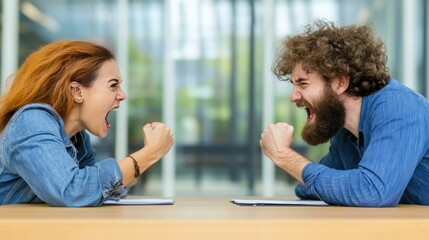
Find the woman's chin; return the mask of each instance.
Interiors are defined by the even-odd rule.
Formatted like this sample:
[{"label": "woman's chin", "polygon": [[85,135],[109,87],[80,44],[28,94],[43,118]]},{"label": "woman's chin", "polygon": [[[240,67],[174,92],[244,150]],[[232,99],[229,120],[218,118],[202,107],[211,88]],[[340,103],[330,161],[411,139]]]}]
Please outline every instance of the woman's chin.
[{"label": "woman's chin", "polygon": [[107,134],[107,131],[102,133],[96,136],[98,136],[98,137],[103,139],[106,138]]},{"label": "woman's chin", "polygon": [[101,130],[97,132],[88,130],[89,132],[95,136],[99,137],[97,138],[102,138],[102,139],[106,138],[108,131],[109,130]]}]

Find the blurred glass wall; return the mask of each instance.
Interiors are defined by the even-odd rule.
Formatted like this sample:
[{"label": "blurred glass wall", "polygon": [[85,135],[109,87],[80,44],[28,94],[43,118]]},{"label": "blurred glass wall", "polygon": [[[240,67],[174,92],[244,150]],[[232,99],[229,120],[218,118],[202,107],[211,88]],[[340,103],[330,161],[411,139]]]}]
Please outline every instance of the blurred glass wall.
[{"label": "blurred glass wall", "polygon": [[[113,127],[106,139],[92,139],[100,159],[109,156],[124,157],[126,153],[134,151],[143,146],[141,128],[146,122],[163,121],[172,126],[175,134],[175,147],[170,154],[145,172],[131,192],[136,195],[161,196],[234,196],[260,195],[269,196],[293,196],[294,180],[262,157],[259,145],[259,135],[268,122],[286,121],[296,126],[295,148],[309,158],[317,162],[327,151],[327,145],[309,148],[301,139],[300,132],[306,118],[305,113],[289,102],[290,84],[277,80],[271,72],[271,67],[281,40],[287,35],[303,30],[304,25],[316,19],[325,19],[340,25],[355,23],[372,22],[376,31],[386,44],[389,57],[389,67],[393,76],[424,95],[428,93],[428,3],[424,0],[223,0],[51,0],[2,0],[0,34],[2,44],[14,31],[5,32],[6,26],[14,26],[11,19],[6,18],[5,11],[17,11],[16,28],[18,52],[7,55],[16,54],[18,66],[32,51],[45,44],[58,39],[80,39],[100,42],[112,48],[116,53],[126,85],[127,100],[125,110],[110,116]],[[0,72],[4,77],[12,73],[12,69],[3,69],[10,56],[2,55]],[[7,6],[6,1],[17,1],[16,7]],[[3,53],[9,46],[2,46]]]}]

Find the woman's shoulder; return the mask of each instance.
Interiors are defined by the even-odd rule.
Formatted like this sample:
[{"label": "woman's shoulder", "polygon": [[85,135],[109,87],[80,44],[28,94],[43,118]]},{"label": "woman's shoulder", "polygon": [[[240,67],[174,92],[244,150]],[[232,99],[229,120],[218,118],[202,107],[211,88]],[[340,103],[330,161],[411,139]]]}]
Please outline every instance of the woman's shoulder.
[{"label": "woman's shoulder", "polygon": [[50,105],[41,103],[32,103],[26,105],[22,107],[13,115],[8,124],[7,129],[9,126],[15,126],[19,125],[22,130],[23,127],[34,128],[34,130],[40,127],[44,129],[51,123],[55,123],[59,127],[63,127],[63,121],[59,115]]},{"label": "woman's shoulder", "polygon": [[57,114],[55,110],[50,105],[43,103],[31,103],[23,106],[19,109],[16,111],[15,115],[18,115],[22,113],[23,112],[36,111],[34,112],[40,111],[44,111],[52,113]]},{"label": "woman's shoulder", "polygon": [[67,139],[64,131],[63,122],[59,116],[49,105],[36,103],[37,104],[28,104],[19,109],[12,117],[0,135],[0,155],[6,154],[6,151],[12,150],[11,146],[17,147],[21,143],[29,140],[32,141],[36,141],[50,139],[62,140]]}]

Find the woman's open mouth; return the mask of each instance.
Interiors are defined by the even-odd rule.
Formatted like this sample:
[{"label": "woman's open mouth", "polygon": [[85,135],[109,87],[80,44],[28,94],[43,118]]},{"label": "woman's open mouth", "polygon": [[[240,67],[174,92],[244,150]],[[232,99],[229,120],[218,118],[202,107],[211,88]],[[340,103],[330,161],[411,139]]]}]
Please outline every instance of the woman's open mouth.
[{"label": "woman's open mouth", "polygon": [[105,119],[105,126],[108,128],[110,128],[110,124],[107,118],[108,118],[108,116],[111,111],[109,111],[106,116]]},{"label": "woman's open mouth", "polygon": [[119,107],[115,107],[113,108],[106,114],[105,119],[105,126],[109,129],[111,126],[109,121],[108,120],[108,116],[112,111],[116,111],[118,108]]}]

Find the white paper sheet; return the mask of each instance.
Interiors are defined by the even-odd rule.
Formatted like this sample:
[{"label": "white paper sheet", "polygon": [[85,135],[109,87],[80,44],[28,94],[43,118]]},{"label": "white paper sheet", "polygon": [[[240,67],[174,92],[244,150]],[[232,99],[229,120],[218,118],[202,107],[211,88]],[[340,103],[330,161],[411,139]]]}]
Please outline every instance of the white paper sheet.
[{"label": "white paper sheet", "polygon": [[129,199],[121,199],[118,201],[108,200],[104,202],[104,205],[171,205],[175,202],[174,201],[173,199],[153,199],[131,198]]},{"label": "white paper sheet", "polygon": [[272,200],[242,199],[232,199],[231,202],[238,205],[243,206],[270,206],[279,205],[277,206],[286,205],[296,205],[317,206],[324,206],[328,205],[328,204],[322,201],[310,200],[296,200],[288,201],[276,200]]}]

